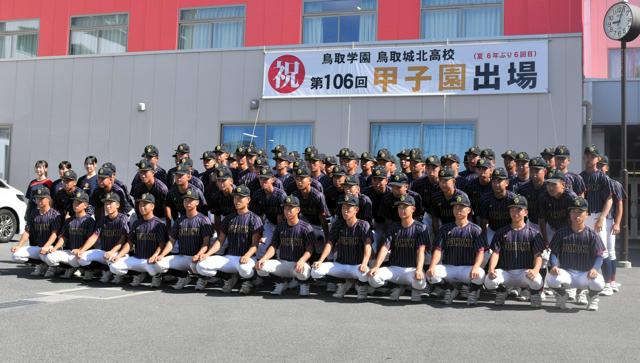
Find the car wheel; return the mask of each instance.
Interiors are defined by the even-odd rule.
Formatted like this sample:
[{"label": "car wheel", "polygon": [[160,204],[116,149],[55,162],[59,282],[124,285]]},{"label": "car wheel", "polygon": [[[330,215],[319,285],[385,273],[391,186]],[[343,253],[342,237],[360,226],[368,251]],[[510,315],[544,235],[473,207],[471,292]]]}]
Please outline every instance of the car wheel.
[{"label": "car wheel", "polygon": [[11,211],[7,210],[0,210],[0,243],[4,243],[8,242],[12,240],[16,232],[17,228],[17,221],[15,217]]}]

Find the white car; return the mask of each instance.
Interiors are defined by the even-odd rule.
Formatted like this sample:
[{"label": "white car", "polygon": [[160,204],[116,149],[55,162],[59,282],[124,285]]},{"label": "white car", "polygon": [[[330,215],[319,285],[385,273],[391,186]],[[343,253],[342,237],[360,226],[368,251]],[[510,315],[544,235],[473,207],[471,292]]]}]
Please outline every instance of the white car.
[{"label": "white car", "polygon": [[23,233],[26,224],[24,216],[25,217],[27,206],[25,196],[23,192],[11,186],[4,180],[0,178],[0,243],[5,243],[11,241],[16,233]]}]

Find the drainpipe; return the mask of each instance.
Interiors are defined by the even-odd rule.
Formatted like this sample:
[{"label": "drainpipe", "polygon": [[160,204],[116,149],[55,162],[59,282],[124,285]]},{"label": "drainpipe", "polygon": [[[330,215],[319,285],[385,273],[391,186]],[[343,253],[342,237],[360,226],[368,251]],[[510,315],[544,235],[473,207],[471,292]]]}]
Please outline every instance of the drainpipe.
[{"label": "drainpipe", "polygon": [[583,100],[582,105],[585,109],[585,128],[584,135],[583,139],[585,147],[592,145],[592,103],[586,100]]}]

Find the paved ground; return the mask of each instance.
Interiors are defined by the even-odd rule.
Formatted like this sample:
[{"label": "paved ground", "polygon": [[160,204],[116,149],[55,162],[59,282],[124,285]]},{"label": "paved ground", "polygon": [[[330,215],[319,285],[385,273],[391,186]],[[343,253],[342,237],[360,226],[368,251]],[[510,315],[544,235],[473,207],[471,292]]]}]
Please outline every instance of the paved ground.
[{"label": "paved ground", "polygon": [[[390,303],[380,296],[358,304],[353,297],[338,301],[322,293],[302,300],[293,294],[276,298],[258,293],[251,296],[224,295],[214,288],[203,293],[192,290],[177,292],[166,289],[157,292],[147,288],[116,287],[79,281],[48,280],[27,276],[31,269],[10,262],[9,243],[0,245],[0,358],[3,362],[58,361],[212,361],[217,358],[226,361],[359,361],[376,362],[385,361],[464,360],[527,361],[544,358],[560,361],[637,361],[639,354],[637,346],[640,335],[640,268],[618,270],[618,279],[623,285],[621,294],[601,298],[600,311],[593,313],[578,307],[569,312],[556,311],[551,301],[544,302],[545,309],[531,310],[526,304],[512,302],[498,310],[485,300],[476,308],[469,308],[461,301],[448,308],[430,298],[419,304],[411,304],[406,296],[402,302]],[[640,265],[640,251],[633,250],[635,265]]]}]

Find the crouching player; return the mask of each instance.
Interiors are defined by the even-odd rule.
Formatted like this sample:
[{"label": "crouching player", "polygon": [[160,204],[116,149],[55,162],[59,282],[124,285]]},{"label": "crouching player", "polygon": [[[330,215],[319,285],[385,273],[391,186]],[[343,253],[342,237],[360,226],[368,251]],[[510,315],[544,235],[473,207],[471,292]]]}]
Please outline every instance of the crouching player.
[{"label": "crouching player", "polygon": [[[224,281],[222,292],[230,293],[240,277],[243,281],[239,292],[243,294],[249,294],[252,287],[251,280],[254,276],[255,261],[252,257],[256,254],[263,229],[263,224],[261,218],[249,210],[250,196],[250,189],[245,185],[241,185],[233,189],[233,195],[236,212],[226,217],[222,223],[222,228],[217,239],[205,253],[201,255],[200,262],[196,265],[196,269],[199,274],[206,277],[215,277],[219,271],[231,276]],[[213,255],[220,250],[226,239],[228,247],[225,255]]]},{"label": "crouching player", "polygon": [[[340,200],[342,218],[337,220],[331,229],[328,240],[325,245],[319,260],[314,263],[311,275],[314,279],[318,279],[329,276],[342,280],[333,296],[341,299],[353,286],[355,281],[358,301],[366,299],[368,288],[368,264],[372,252],[373,232],[368,222],[356,218],[359,211],[359,200],[358,196],[347,194]],[[335,262],[324,262],[335,247],[337,257]]]},{"label": "crouching player", "polygon": [[[201,194],[195,186],[190,185],[183,196],[183,205],[185,210],[185,214],[179,217],[172,225],[169,239],[157,259],[157,264],[163,272],[170,269],[176,271],[178,275],[178,281],[172,287],[177,290],[182,289],[191,282],[191,275],[197,272],[195,267],[209,247],[210,240],[213,234],[213,227],[209,218],[198,212],[198,207]],[[195,289],[200,290],[204,289],[207,280],[203,278],[199,278]],[[177,253],[169,256],[175,244],[177,244]]]},{"label": "crouching player", "polygon": [[130,271],[138,272],[133,279],[131,285],[136,286],[140,285],[148,275],[152,275],[151,287],[160,287],[162,280],[161,274],[162,270],[157,264],[157,259],[168,238],[165,222],[153,214],[156,201],[155,196],[150,193],[144,193],[136,201],[140,217],[132,224],[127,241],[119,251],[108,258],[111,263],[109,266],[110,270],[115,276],[112,283],[120,283],[125,275]]},{"label": "crouching player", "polygon": [[559,230],[554,236],[550,246],[551,250],[550,264],[551,268],[547,277],[547,284],[557,292],[556,308],[567,309],[566,303],[568,298],[566,289],[573,288],[583,289],[588,288],[589,292],[587,309],[591,311],[598,310],[599,299],[598,295],[605,285],[604,279],[599,271],[603,262],[604,245],[599,235],[585,224],[587,217],[588,203],[583,197],[577,197],[570,209],[571,226]]},{"label": "crouching player", "polygon": [[[422,291],[428,286],[425,279],[424,268],[425,251],[429,242],[428,233],[423,224],[413,219],[413,213],[415,209],[415,199],[409,195],[402,195],[395,204],[401,222],[394,222],[390,227],[384,244],[379,249],[375,263],[368,273],[368,283],[375,288],[382,287],[387,281],[398,285],[391,290],[390,300],[398,300],[408,286],[412,287],[411,300],[418,303],[421,299]],[[381,267],[381,266],[389,252],[389,266]]]},{"label": "crouching player", "polygon": [[490,290],[497,290],[495,302],[496,305],[504,305],[508,289],[515,288],[529,288],[531,295],[531,307],[540,307],[542,302],[540,291],[543,285],[543,279],[539,271],[542,264],[542,259],[541,255],[544,249],[544,244],[540,232],[526,223],[525,219],[528,214],[528,204],[526,198],[515,194],[508,208],[512,223],[499,229],[494,235],[490,247],[493,252],[490,258],[487,276],[484,283],[485,287]]},{"label": "crouching player", "polygon": [[488,247],[481,228],[467,219],[471,211],[471,204],[468,197],[463,194],[454,197],[450,204],[453,206],[454,222],[445,225],[440,229],[432,251],[432,258],[427,274],[430,284],[443,284],[444,295],[443,302],[449,306],[459,293],[458,284],[466,284],[470,287],[467,299],[467,305],[476,305],[486,272],[481,268],[484,257],[484,252]]},{"label": "crouching player", "polygon": [[[11,248],[12,256],[12,260],[16,262],[31,263],[36,265],[35,270],[30,275],[37,276],[44,275],[48,266],[43,259],[52,249],[52,244],[56,241],[63,222],[63,217],[56,210],[51,207],[51,197],[48,187],[41,186],[33,191],[33,198],[36,198],[37,209],[32,210],[26,221],[25,231],[22,235],[17,245]],[[24,246],[28,240],[30,246]]]},{"label": "crouching player", "polygon": [[[310,224],[299,219],[300,207],[300,200],[294,196],[287,196],[283,204],[285,221],[276,226],[272,236],[270,244],[265,253],[256,264],[257,275],[264,277],[273,275],[277,277],[272,295],[281,295],[288,286],[288,282],[295,278],[299,285],[299,296],[309,296],[309,284],[305,281],[309,279],[311,269],[308,262],[313,252],[316,239],[314,231]],[[278,259],[272,259],[278,251]]]}]

